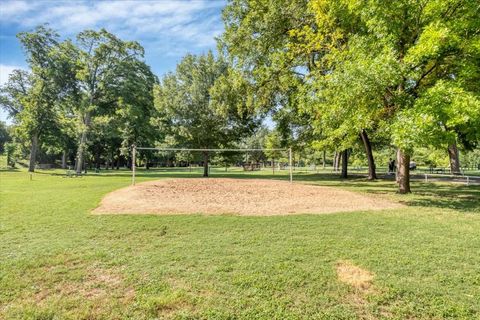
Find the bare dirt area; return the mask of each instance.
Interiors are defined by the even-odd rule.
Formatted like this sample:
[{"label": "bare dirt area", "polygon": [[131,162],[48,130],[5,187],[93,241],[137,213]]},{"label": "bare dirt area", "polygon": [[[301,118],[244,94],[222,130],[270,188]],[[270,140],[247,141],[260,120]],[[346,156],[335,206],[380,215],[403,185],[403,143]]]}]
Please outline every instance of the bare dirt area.
[{"label": "bare dirt area", "polygon": [[402,205],[377,197],[369,196],[343,190],[337,188],[302,184],[276,180],[212,178],[183,178],[179,179],[165,179],[143,183],[117,190],[106,195],[93,213],[98,214],[225,214],[252,215],[283,215],[308,213],[313,214],[388,209],[402,207]]},{"label": "bare dirt area", "polygon": [[401,207],[403,205],[380,198],[368,196],[331,187],[316,186],[277,180],[212,178],[200,179],[181,178],[183,179],[166,179],[142,183],[115,191],[105,196],[93,213],[100,214],[225,214],[252,215],[282,215],[307,213],[314,214],[341,212],[388,209]]}]

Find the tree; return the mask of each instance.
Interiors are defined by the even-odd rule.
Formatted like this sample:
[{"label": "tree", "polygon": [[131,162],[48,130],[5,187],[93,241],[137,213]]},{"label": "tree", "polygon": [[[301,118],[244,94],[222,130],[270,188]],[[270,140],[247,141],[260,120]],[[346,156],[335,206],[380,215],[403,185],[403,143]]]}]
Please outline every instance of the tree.
[{"label": "tree", "polygon": [[38,149],[41,157],[48,155],[49,160],[53,160],[60,154],[62,158],[62,167],[66,167],[67,160],[74,150],[77,154],[76,170],[79,174],[84,166],[85,153],[93,154],[98,167],[103,157],[110,164],[115,156],[117,160],[124,158],[117,150],[122,149],[124,155],[132,143],[153,143],[157,134],[150,120],[155,111],[153,104],[153,87],[158,81],[143,60],[143,49],[137,42],[123,41],[104,30],[96,31],[87,30],[79,34],[75,43],[69,40],[60,42],[58,34],[46,26],[39,26],[32,32],[26,32],[18,34],[26,53],[30,71],[14,70],[7,83],[0,88],[0,106],[7,111],[15,126],[15,141],[24,146],[28,143],[30,150],[30,170],[33,172]]},{"label": "tree", "polygon": [[5,148],[5,144],[11,141],[11,137],[7,126],[4,121],[0,121],[0,154],[2,154],[4,152]]},{"label": "tree", "polygon": [[[265,148],[268,149],[280,149],[284,147],[282,143],[282,141],[280,133],[276,130],[273,130],[266,136],[265,141]],[[286,156],[279,150],[268,150],[266,151],[265,152],[266,156],[271,159],[272,163],[272,169],[273,175],[275,172],[275,160],[280,161],[281,161],[283,155],[284,158]]]},{"label": "tree", "polygon": [[[398,79],[400,72],[390,67],[395,56],[381,47],[376,48],[372,45],[367,45],[363,39],[352,39],[347,47],[336,50],[321,59],[322,64],[328,64],[330,69],[327,74],[320,70],[312,72],[312,80],[307,91],[315,94],[307,94],[303,110],[315,115],[313,119],[313,126],[318,130],[322,130],[323,138],[319,144],[321,148],[332,148],[341,151],[344,160],[347,155],[344,151],[353,147],[360,138],[366,153],[369,171],[368,180],[376,179],[376,170],[370,137],[375,135],[380,130],[384,120],[383,108],[385,88]],[[342,171],[346,169],[346,161],[343,160]]]},{"label": "tree", "polygon": [[[39,139],[56,125],[56,118],[55,101],[59,92],[59,83],[55,77],[55,57],[52,53],[54,49],[58,44],[58,35],[50,28],[43,26],[39,26],[32,32],[22,32],[18,36],[27,55],[27,60],[31,70],[31,76],[27,78],[30,85],[29,89],[20,85],[27,82],[25,75],[17,72],[11,79],[18,84],[18,95],[11,97],[20,98],[15,103],[9,104],[10,109],[18,116],[19,124],[19,128],[30,141],[30,148],[29,171],[33,172],[35,168],[36,157],[39,144]],[[28,93],[22,97],[22,92]]]},{"label": "tree", "polygon": [[93,117],[103,114],[113,113],[121,96],[132,92],[121,92],[117,89],[122,86],[124,80],[134,75],[137,70],[139,60],[144,56],[143,48],[136,42],[121,40],[102,28],[99,32],[89,30],[81,32],[77,37],[78,57],[77,75],[79,89],[81,93],[81,99],[75,111],[80,121],[79,132],[80,139],[77,152],[76,171],[78,175],[82,172],[84,164],[84,157],[87,146],[87,138]]},{"label": "tree", "polygon": [[[186,148],[199,148],[203,149],[220,148],[226,148],[239,141],[245,136],[252,131],[258,122],[253,114],[244,108],[238,108],[243,104],[237,100],[235,95],[226,96],[218,92],[214,87],[218,79],[223,75],[228,75],[228,64],[221,58],[215,58],[211,52],[200,56],[186,55],[177,66],[176,72],[167,74],[155,89],[155,104],[158,114],[156,122],[160,129],[167,133],[167,139],[173,140],[179,146]],[[209,151],[203,151],[204,176],[208,176]]]},{"label": "tree", "polygon": [[[242,148],[249,149],[262,149],[265,144],[265,141],[268,134],[269,133],[268,128],[262,126],[257,129],[250,135],[245,138],[240,145]],[[248,160],[250,161],[251,169],[254,169],[254,164],[258,164],[266,160],[266,153],[262,150],[255,150],[249,151],[247,153]]]},{"label": "tree", "polygon": [[[372,121],[364,121],[355,126],[348,123],[342,127],[347,130],[328,130],[327,126],[322,126],[319,116],[325,111],[318,108],[312,110],[312,103],[316,104],[320,101],[325,105],[334,103],[323,101],[323,97],[316,97],[313,79],[322,78],[331,72],[334,66],[321,61],[328,51],[327,41],[338,41],[342,30],[327,19],[321,20],[317,17],[313,4],[310,11],[306,9],[310,2],[301,0],[265,2],[249,0],[231,2],[224,11],[226,30],[220,41],[222,47],[253,84],[257,98],[257,108],[268,108],[273,112],[279,128],[283,135],[289,135],[290,143],[293,147],[302,148],[312,145],[322,149],[328,148],[339,149],[339,144],[343,145],[343,150],[350,147],[358,137],[362,136],[369,161],[369,178],[374,179],[376,176],[372,150],[367,131],[372,132]],[[356,20],[347,15],[341,6],[332,1],[328,3],[329,9],[344,16],[335,18],[343,24],[342,28],[354,29]],[[338,108],[327,108],[333,110],[347,108],[343,104],[348,97],[336,101]],[[366,97],[356,91],[355,96],[360,96],[365,103],[370,102],[370,96]],[[324,38],[315,35],[313,30],[317,30]],[[348,86],[348,78],[344,77],[344,86]],[[349,108],[358,112],[358,105]],[[338,92],[340,85],[331,90]],[[348,57],[344,54],[343,60],[348,62]],[[325,139],[333,135],[337,136],[329,140]],[[341,118],[335,117],[337,125]]]},{"label": "tree", "polygon": [[451,80],[459,85],[464,81],[461,70],[463,65],[472,65],[472,59],[478,59],[476,55],[471,54],[471,45],[478,42],[478,18],[479,9],[474,1],[466,1],[455,3],[431,1],[422,3],[390,2],[386,5],[374,2],[367,7],[355,8],[356,12],[366,12],[361,18],[370,25],[368,37],[378,39],[380,35],[374,30],[382,30],[382,37],[391,38],[383,45],[395,50],[395,61],[392,67],[401,71],[401,78],[396,84],[386,88],[385,99],[385,109],[392,114],[394,142],[398,149],[398,180],[400,193],[406,193],[410,192],[408,163],[413,149],[415,138],[418,133],[406,128],[406,123],[413,119],[408,114],[417,114],[416,108],[420,106],[418,102],[421,97],[428,98],[427,92],[441,81]]},{"label": "tree", "polygon": [[448,148],[451,170],[455,174],[460,174],[460,164],[458,160],[457,142],[464,141],[473,146],[480,141],[480,98],[476,95],[460,87],[456,81],[451,81],[438,80],[433,87],[428,88],[416,101],[413,108],[402,111],[400,115],[402,121],[395,123],[395,134],[394,138],[407,143],[406,147],[417,146],[421,146],[440,149],[444,150]]},{"label": "tree", "polygon": [[[151,121],[155,115],[154,98],[153,94],[154,86],[158,83],[158,79],[144,62],[136,61],[123,66],[127,69],[123,72],[129,75],[118,87],[116,95],[122,98],[118,102],[118,108],[116,112],[115,117],[119,123],[120,136],[122,149],[125,153],[133,144],[138,145],[153,145],[155,139],[162,139],[163,133],[155,129]],[[150,153],[146,152],[143,154],[147,155]]]},{"label": "tree", "polygon": [[17,117],[20,112],[24,109],[24,101],[27,96],[30,89],[32,85],[31,80],[31,74],[26,71],[18,69],[14,69],[10,74],[6,83],[0,87],[0,107],[6,111],[9,117],[15,121],[18,121]]}]

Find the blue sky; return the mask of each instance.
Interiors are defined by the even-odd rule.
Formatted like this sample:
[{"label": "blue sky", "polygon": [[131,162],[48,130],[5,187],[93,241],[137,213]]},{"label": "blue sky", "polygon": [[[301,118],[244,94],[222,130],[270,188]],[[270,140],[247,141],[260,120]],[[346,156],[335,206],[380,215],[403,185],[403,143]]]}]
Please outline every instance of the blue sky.
[{"label": "blue sky", "polygon": [[[223,24],[221,18],[221,12],[227,0],[192,0],[172,1],[166,0],[102,1],[82,0],[60,1],[39,0],[35,1],[11,0],[0,0],[0,85],[8,79],[8,74],[15,68],[26,68],[25,57],[16,36],[18,32],[31,30],[39,24],[48,23],[64,38],[74,38],[77,33],[83,30],[104,28],[125,40],[137,40],[145,49],[145,59],[155,73],[160,76],[169,71],[173,71],[177,62],[187,53],[201,53],[216,48],[215,37],[221,34],[223,30]],[[6,116],[0,109],[0,120],[5,121]]]}]

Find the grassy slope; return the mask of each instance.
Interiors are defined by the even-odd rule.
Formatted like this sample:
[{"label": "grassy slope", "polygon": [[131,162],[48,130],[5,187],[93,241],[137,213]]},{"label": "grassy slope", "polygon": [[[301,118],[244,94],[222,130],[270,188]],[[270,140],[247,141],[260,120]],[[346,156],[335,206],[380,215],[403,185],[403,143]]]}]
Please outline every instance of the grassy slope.
[{"label": "grassy slope", "polygon": [[[310,183],[316,183],[378,194],[405,202],[409,207],[398,210],[325,215],[307,215],[278,217],[188,216],[93,216],[89,214],[104,194],[129,183],[129,173],[93,175],[81,178],[64,178],[51,172],[35,173],[32,182],[24,171],[12,172],[2,171],[0,178],[0,318],[36,319],[69,318],[238,318],[293,319],[300,318],[353,319],[358,317],[387,318],[480,318],[480,187],[469,187],[440,184],[414,184],[415,195],[403,196],[395,195],[393,183],[386,181],[370,183],[360,180],[341,181],[329,175],[304,175],[296,177]],[[335,266],[341,260],[347,260],[374,273],[374,290],[365,294],[337,281]],[[139,181],[169,176],[189,176],[188,173],[157,173],[139,175]],[[236,174],[240,178],[252,177],[258,174]],[[262,178],[272,178],[263,172]]]}]

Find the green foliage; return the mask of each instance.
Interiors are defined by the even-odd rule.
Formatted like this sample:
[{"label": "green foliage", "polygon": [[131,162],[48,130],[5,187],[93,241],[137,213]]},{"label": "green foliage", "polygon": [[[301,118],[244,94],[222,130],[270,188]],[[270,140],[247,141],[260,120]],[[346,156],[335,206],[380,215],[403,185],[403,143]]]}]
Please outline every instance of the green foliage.
[{"label": "green foliage", "polygon": [[[257,93],[265,92],[277,102],[269,108],[274,111],[280,107],[279,126],[282,132],[288,132],[292,141],[297,139],[302,131],[314,134],[303,135],[300,145],[343,150],[355,145],[360,132],[367,131],[373,136],[387,132],[392,135],[389,143],[409,154],[417,146],[428,144],[439,146],[458,140],[470,148],[478,142],[478,136],[469,128],[478,128],[475,111],[478,107],[473,93],[478,92],[479,56],[479,6],[472,0],[453,3],[449,1],[368,1],[328,0],[276,2],[244,0],[230,2],[224,13],[226,30],[220,42],[241,70],[250,77]],[[443,107],[443,116],[438,113],[436,97],[444,91],[447,96],[457,96],[451,106],[456,113],[449,112]],[[440,121],[449,122],[452,127],[443,132],[439,130],[430,131],[430,137],[425,138],[425,127],[437,128]],[[305,130],[284,130],[291,124],[301,123],[305,121],[302,126]],[[288,116],[291,110],[295,116]]]},{"label": "green foliage", "polygon": [[[282,142],[281,136],[279,132],[275,130],[272,130],[266,137],[264,146],[268,149],[278,149],[285,148],[285,146]],[[284,152],[273,150],[269,150],[264,152],[269,159],[277,159],[278,162],[281,158],[288,159],[288,155],[285,155]]]},{"label": "green foliage", "polygon": [[[24,108],[18,114],[19,122],[22,128],[29,136],[35,134],[42,134],[52,130],[56,125],[56,115],[55,104],[62,91],[60,84],[61,82],[57,77],[55,48],[58,44],[58,39],[59,35],[53,30],[44,26],[40,26],[31,32],[21,32],[18,36],[27,55],[27,61],[31,70],[31,75],[27,78],[26,74],[17,73],[11,80],[21,82],[17,85],[21,86],[25,83],[30,84],[28,88],[22,87],[20,91],[24,91],[11,96],[20,101],[16,102]],[[19,95],[26,92],[24,96]]]},{"label": "green foliage", "polygon": [[10,76],[9,80],[0,90],[0,105],[17,125],[15,130],[17,140],[32,144],[32,150],[38,148],[34,144],[39,139],[38,145],[42,154],[72,154],[77,151],[77,162],[80,168],[85,156],[103,154],[104,158],[112,161],[118,149],[122,147],[125,153],[130,145],[139,141],[150,145],[158,136],[150,121],[154,113],[153,100],[153,87],[158,81],[149,68],[143,61],[143,49],[137,42],[123,41],[105,30],[95,31],[87,30],[79,34],[75,42],[68,39],[60,43],[58,33],[45,26],[41,26],[30,32],[19,33],[19,37],[27,54],[30,72],[15,70]]},{"label": "green foliage", "polygon": [[[256,149],[261,149],[265,146],[270,133],[268,128],[264,127],[261,127],[241,142],[241,148]],[[251,151],[247,153],[249,161],[258,162],[267,160],[268,151]]]},{"label": "green foliage", "polygon": [[11,167],[15,167],[15,163],[21,158],[21,152],[20,148],[18,144],[14,142],[8,142],[4,144],[4,149],[6,156],[6,165]]},{"label": "green foliage", "polygon": [[445,168],[449,166],[449,159],[448,155],[443,151],[445,150],[422,148],[415,148],[413,154],[413,158],[415,162],[416,162],[418,166],[423,166],[436,168],[437,167],[441,167]]},{"label": "green foliage", "polygon": [[9,129],[5,123],[6,122],[0,121],[0,154],[2,154],[4,152],[5,148],[5,144],[9,142],[11,140],[11,136],[9,130]]},{"label": "green foliage", "polygon": [[477,149],[470,152],[466,152],[464,155],[462,159],[464,166],[474,169],[480,170],[480,149]]},{"label": "green foliage", "polygon": [[438,81],[434,86],[428,89],[417,99],[413,108],[399,113],[398,118],[394,126],[394,142],[406,149],[412,150],[414,146],[428,146],[445,149],[451,144],[463,140],[468,141],[469,144],[474,144],[480,141],[480,101],[478,97],[458,86],[455,82],[447,81]]},{"label": "green foliage", "polygon": [[8,81],[0,87],[0,107],[7,112],[8,116],[14,121],[18,121],[17,116],[24,108],[23,104],[28,94],[28,91],[32,85],[32,81],[31,74],[28,72],[23,70],[15,69],[10,73]]},{"label": "green foliage", "polygon": [[154,130],[149,126],[153,108],[153,85],[158,81],[150,69],[142,60],[145,51],[138,42],[121,40],[104,29],[99,31],[87,30],[77,34],[77,45],[78,49],[75,53],[77,57],[76,76],[81,103],[76,106],[75,112],[79,120],[78,129],[80,137],[77,154],[77,172],[81,172],[91,127],[95,117],[104,115],[115,116],[121,139],[122,152],[126,155],[130,146],[140,140],[150,141]]},{"label": "green foliage", "polygon": [[426,141],[430,142],[436,146],[445,146],[460,140],[456,135],[461,134],[462,138],[473,143],[480,142],[480,108],[480,101],[479,97],[465,90],[456,84],[451,82],[443,81],[438,81],[435,85],[427,90],[416,102],[415,110],[420,118],[424,119],[422,130]]},{"label": "green foliage", "polygon": [[224,78],[228,73],[227,63],[221,58],[216,59],[210,51],[207,55],[201,56],[188,55],[178,64],[176,72],[166,75],[155,89],[155,105],[158,113],[156,122],[162,131],[171,136],[171,140],[175,145],[187,148],[225,148],[238,141],[253,130],[259,122],[254,114],[245,108],[239,107],[244,105],[238,100],[243,98],[226,93],[220,95],[213,93],[214,100],[211,93],[220,90],[216,86],[218,79],[220,87],[224,86]]}]

